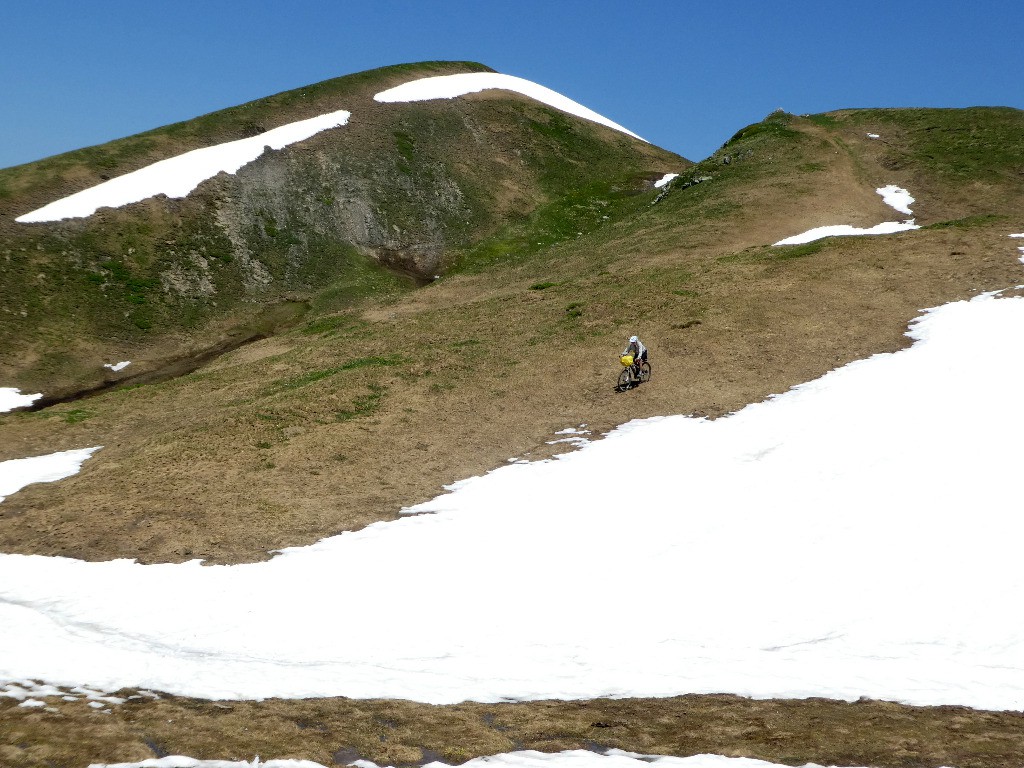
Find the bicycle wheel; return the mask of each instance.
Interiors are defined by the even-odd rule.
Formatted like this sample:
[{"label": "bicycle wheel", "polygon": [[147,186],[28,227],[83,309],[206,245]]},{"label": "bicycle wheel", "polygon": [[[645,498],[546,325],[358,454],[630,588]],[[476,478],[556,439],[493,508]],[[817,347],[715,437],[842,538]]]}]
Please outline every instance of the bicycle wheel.
[{"label": "bicycle wheel", "polygon": [[652,371],[651,367],[649,363],[645,361],[641,364],[640,381],[642,382],[646,382],[650,380]]},{"label": "bicycle wheel", "polygon": [[632,384],[632,376],[628,367],[623,369],[618,378],[618,384],[617,386],[619,390],[624,390],[629,388]]}]

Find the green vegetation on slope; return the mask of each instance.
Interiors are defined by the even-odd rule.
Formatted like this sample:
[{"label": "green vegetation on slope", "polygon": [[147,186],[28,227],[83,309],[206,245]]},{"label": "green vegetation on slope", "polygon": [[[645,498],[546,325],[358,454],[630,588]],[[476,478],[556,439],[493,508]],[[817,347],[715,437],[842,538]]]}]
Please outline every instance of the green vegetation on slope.
[{"label": "green vegetation on slope", "polygon": [[[477,64],[436,62],[385,68],[303,88],[105,145],[1,172],[8,206],[0,210],[0,279],[10,302],[0,310],[0,332],[8,357],[0,356],[0,370],[27,386],[52,385],[53,379],[81,380],[102,347],[148,348],[248,318],[263,304],[296,297],[308,302],[314,313],[343,311],[355,302],[385,300],[449,270],[475,272],[521,251],[534,252],[599,227],[618,214],[606,207],[643,189],[652,175],[686,163],[679,157],[518,96],[391,105],[372,102],[373,93],[414,77],[487,69]],[[319,134],[296,148],[267,153],[237,173],[211,179],[184,200],[152,199],[83,219],[43,225],[18,225],[6,218],[58,197],[65,182],[81,187],[185,149],[234,138],[344,106],[358,116],[345,128]],[[34,360],[27,371],[20,359]]]}]

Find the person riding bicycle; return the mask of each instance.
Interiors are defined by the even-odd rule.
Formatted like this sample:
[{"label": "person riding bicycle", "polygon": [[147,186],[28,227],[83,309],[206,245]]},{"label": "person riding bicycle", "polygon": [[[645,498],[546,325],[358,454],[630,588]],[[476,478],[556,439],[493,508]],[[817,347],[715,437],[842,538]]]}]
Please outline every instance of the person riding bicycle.
[{"label": "person riding bicycle", "polygon": [[647,361],[648,352],[645,346],[636,335],[632,335],[629,340],[626,348],[622,353],[623,356],[628,355],[633,355],[633,370],[636,377],[639,378],[641,373],[641,364]]}]

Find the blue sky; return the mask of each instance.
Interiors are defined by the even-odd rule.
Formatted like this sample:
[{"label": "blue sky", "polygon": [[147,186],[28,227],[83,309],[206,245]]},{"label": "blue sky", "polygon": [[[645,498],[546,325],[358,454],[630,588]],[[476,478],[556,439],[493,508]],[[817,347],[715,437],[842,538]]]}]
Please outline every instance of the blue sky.
[{"label": "blue sky", "polygon": [[708,155],[739,129],[780,107],[797,114],[863,106],[1024,106],[1024,4],[1017,0],[869,2],[754,0],[650,0],[646,2],[551,0],[420,0],[258,2],[254,0],[148,2],[144,0],[12,0],[3,7],[0,42],[0,168],[124,136],[317,81],[388,64],[433,59],[474,60],[556,89],[660,145],[696,161]]}]

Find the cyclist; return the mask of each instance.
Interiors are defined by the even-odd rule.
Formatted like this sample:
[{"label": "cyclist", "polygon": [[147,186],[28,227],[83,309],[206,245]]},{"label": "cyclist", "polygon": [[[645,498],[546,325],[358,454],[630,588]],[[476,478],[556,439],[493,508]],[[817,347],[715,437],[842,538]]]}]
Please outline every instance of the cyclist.
[{"label": "cyclist", "polygon": [[636,378],[639,379],[641,374],[641,364],[647,361],[648,352],[645,346],[636,335],[632,335],[629,340],[626,348],[622,353],[623,356],[628,355],[633,355],[633,370]]}]

